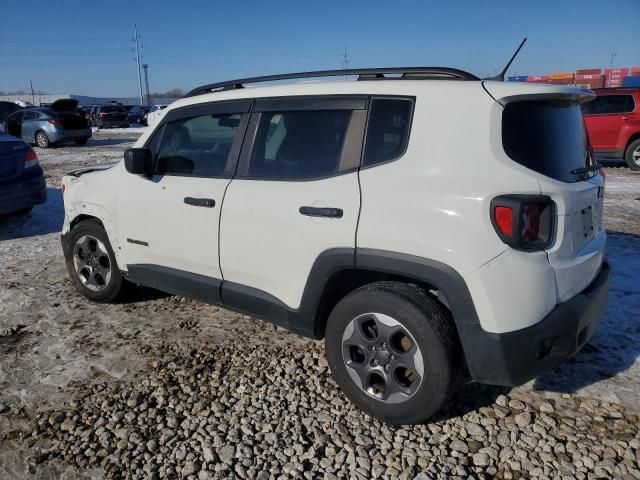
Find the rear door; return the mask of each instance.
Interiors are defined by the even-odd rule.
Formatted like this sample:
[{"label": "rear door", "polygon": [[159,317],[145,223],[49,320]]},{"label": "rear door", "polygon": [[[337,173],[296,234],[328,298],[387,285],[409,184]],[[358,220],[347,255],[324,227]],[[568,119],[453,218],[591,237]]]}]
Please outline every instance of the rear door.
[{"label": "rear door", "polygon": [[612,153],[620,150],[619,141],[621,131],[625,123],[629,118],[628,114],[633,111],[635,106],[633,96],[631,95],[621,95],[607,94],[598,96],[596,99],[583,105],[584,120],[589,134],[589,138],[592,146],[596,151],[608,151]]},{"label": "rear door", "polygon": [[298,309],[313,263],[326,250],[341,248],[354,249],[356,228],[360,202],[357,172],[360,159],[366,112],[366,97],[312,97],[256,100],[237,175],[227,189],[221,218],[220,249],[222,273],[224,277],[222,292],[224,303],[232,303],[240,298],[252,297],[276,299],[291,309]]},{"label": "rear door", "polygon": [[22,121],[21,134],[23,140],[28,143],[35,143],[35,133],[37,129],[36,120],[40,117],[40,113],[35,111],[28,111],[28,110],[24,112]]},{"label": "rear door", "polygon": [[[149,179],[142,176],[126,174],[118,194],[118,230],[125,248],[124,257],[131,273],[154,271],[156,277],[191,279],[210,284],[212,279],[221,279],[218,252],[218,234],[220,213],[225,190],[234,172],[248,118],[250,102],[221,102],[178,109],[171,111],[164,124],[158,128],[146,146],[152,150],[155,161],[154,176]],[[168,291],[175,291],[175,287],[158,285]],[[193,295],[193,292],[185,291],[180,293]],[[211,294],[218,295],[216,288]]]}]

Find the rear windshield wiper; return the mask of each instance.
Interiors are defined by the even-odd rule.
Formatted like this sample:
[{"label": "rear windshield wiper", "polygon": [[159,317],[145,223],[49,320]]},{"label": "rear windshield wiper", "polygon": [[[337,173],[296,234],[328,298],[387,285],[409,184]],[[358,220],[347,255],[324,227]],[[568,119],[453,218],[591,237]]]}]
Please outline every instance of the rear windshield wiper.
[{"label": "rear windshield wiper", "polygon": [[583,175],[588,173],[594,171],[600,170],[602,167],[602,165],[597,163],[591,165],[574,169],[570,171],[570,174],[579,175]]}]

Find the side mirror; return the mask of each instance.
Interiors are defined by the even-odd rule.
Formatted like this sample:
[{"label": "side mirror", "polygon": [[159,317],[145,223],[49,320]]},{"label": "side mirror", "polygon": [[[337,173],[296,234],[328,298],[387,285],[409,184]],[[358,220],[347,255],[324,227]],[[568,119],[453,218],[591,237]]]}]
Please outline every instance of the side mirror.
[{"label": "side mirror", "polygon": [[124,152],[125,167],[128,172],[132,174],[141,175],[151,177],[152,175],[153,164],[151,151],[147,148],[129,148]]}]

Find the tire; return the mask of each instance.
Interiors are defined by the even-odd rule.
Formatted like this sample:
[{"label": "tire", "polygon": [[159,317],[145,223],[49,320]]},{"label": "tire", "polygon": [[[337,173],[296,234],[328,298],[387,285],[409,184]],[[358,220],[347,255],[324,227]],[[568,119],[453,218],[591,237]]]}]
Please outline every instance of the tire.
[{"label": "tire", "polygon": [[50,144],[49,138],[45,132],[41,130],[40,130],[36,132],[35,137],[35,142],[38,147],[44,149],[49,148]]},{"label": "tire", "polygon": [[[368,415],[391,424],[413,424],[423,422],[439,411],[455,390],[460,376],[462,356],[456,331],[450,313],[427,293],[411,285],[394,282],[377,282],[357,289],[339,301],[331,313],[327,323],[325,343],[327,359],[335,380],[349,399]],[[422,365],[422,375],[420,375],[420,360]],[[355,367],[363,373],[357,374]],[[406,371],[411,370],[413,376]]]},{"label": "tire", "polygon": [[631,169],[636,171],[640,171],[640,138],[631,142],[627,147],[625,151],[625,160],[627,164]]},{"label": "tire", "polygon": [[75,143],[80,146],[88,144],[87,143],[88,138],[82,138],[80,139],[75,139]]},{"label": "tire", "polygon": [[77,290],[84,296],[93,301],[103,303],[114,301],[121,293],[124,280],[116,261],[115,256],[103,226],[96,220],[86,220],[77,224],[69,233],[68,246],[65,250],[65,259],[68,273]]}]

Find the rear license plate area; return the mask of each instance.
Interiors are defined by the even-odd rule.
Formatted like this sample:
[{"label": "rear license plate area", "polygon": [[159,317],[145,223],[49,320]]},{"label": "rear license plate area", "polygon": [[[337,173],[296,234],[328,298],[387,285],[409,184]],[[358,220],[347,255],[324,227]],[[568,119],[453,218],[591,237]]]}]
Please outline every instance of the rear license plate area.
[{"label": "rear license plate area", "polygon": [[581,219],[583,235],[585,239],[590,237],[594,235],[595,229],[593,219],[593,212],[592,205],[586,208],[581,210]]}]

